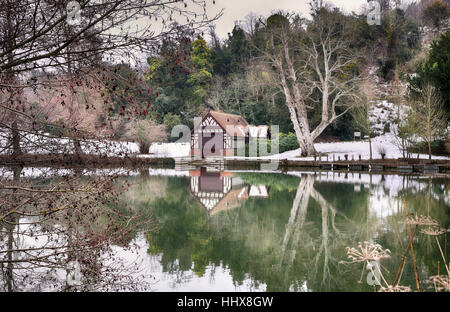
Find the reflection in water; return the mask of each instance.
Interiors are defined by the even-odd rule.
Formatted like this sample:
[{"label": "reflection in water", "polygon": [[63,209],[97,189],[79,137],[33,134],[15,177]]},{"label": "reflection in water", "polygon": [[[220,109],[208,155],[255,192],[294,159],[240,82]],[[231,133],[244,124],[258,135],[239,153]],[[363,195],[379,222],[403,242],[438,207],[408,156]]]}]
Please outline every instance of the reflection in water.
[{"label": "reflection in water", "polygon": [[137,232],[150,229],[153,221],[149,216],[139,215],[126,211],[126,205],[120,205],[116,195],[121,188],[114,185],[117,177],[92,177],[88,179],[80,175],[80,170],[75,170],[74,175],[46,177],[35,177],[31,179],[22,175],[22,168],[13,168],[11,179],[1,179],[0,232],[0,290],[9,291],[91,291],[106,290],[145,289],[146,285],[139,276],[129,274],[135,271],[136,267],[125,266],[114,251],[114,246],[120,245],[125,249],[133,249],[129,243]]},{"label": "reflection in water", "polygon": [[206,168],[202,168],[195,171],[189,171],[190,179],[190,189],[195,198],[207,209],[210,215],[213,215],[223,211],[236,208],[242,205],[244,201],[251,197],[260,197],[265,198],[269,197],[267,189],[265,185],[252,186],[244,185],[242,179],[230,172],[221,172],[215,171],[209,172]]},{"label": "reflection in water", "polygon": [[[123,175],[116,180],[118,184],[129,184],[110,208],[123,214],[128,213],[132,221],[119,223],[121,230],[128,233],[126,241],[113,240],[107,249],[110,256],[123,266],[138,264],[142,280],[149,283],[154,290],[173,291],[256,291],[374,291],[366,282],[367,269],[363,266],[339,264],[346,258],[346,247],[365,241],[375,242],[392,251],[391,257],[383,264],[389,273],[385,277],[392,280],[398,267],[408,237],[401,201],[401,193],[406,197],[409,212],[430,216],[446,228],[450,226],[449,195],[449,180],[445,178],[428,178],[385,175],[291,172],[287,174],[271,173],[210,171],[203,168],[198,170],[182,172],[171,170],[142,170],[134,175]],[[23,231],[25,218],[2,221],[0,258],[2,273],[0,283],[4,290],[34,290],[26,283],[18,283],[17,263],[19,242],[24,240]],[[434,239],[419,234],[414,246],[421,282],[437,272],[437,262],[441,258]],[[59,218],[52,220],[51,226],[36,227],[36,235],[47,235],[53,230],[67,243],[70,236],[81,250],[80,239],[83,232],[77,225],[68,236],[69,223]],[[86,263],[77,262],[65,254],[58,263],[63,272],[82,280],[86,274]],[[414,286],[415,281],[411,263],[407,260],[402,277],[402,285]],[[105,220],[111,220],[111,215],[102,215],[103,223],[97,233],[115,238],[112,226]],[[132,218],[137,215],[157,222],[158,231],[151,231]],[[26,272],[45,281],[44,273],[52,270],[34,267]],[[450,246],[445,235],[441,237],[441,244],[446,257]],[[102,264],[101,249],[98,254],[89,256]],[[127,243],[137,244],[134,251],[124,247]],[[67,290],[66,284],[48,289]],[[128,277],[133,281],[138,281],[136,275],[128,272]],[[81,176],[87,182],[93,177]],[[105,274],[105,266],[98,273]],[[82,223],[86,228],[89,219]]]},{"label": "reflection in water", "polygon": [[[368,271],[362,267],[350,267],[339,263],[346,258],[345,247],[354,245],[360,241],[376,241],[393,250],[392,261],[386,265],[394,272],[407,236],[402,209],[400,205],[400,194],[404,193],[414,212],[424,214],[423,207],[428,207],[426,213],[433,215],[444,225],[448,225],[448,181],[436,179],[430,182],[434,187],[429,187],[430,181],[414,177],[342,174],[324,173],[320,174],[292,173],[288,175],[276,174],[208,172],[200,170],[190,173],[190,192],[198,200],[199,206],[192,204],[186,206],[188,199],[179,201],[180,209],[172,207],[175,211],[171,222],[181,222],[176,226],[167,221],[172,214],[166,211],[160,217],[165,220],[161,226],[163,232],[148,238],[151,246],[150,253],[161,257],[163,280],[175,275],[190,274],[189,279],[176,281],[169,285],[162,282],[158,290],[186,290],[196,281],[204,279],[204,275],[223,269],[229,270],[236,288],[246,284],[247,290],[262,289],[272,291],[373,291],[372,287],[363,282]],[[422,256],[424,274],[432,274],[440,254],[429,248]],[[251,189],[256,186],[264,186],[268,195],[250,197]],[[167,237],[184,235],[188,238],[180,242],[169,243]],[[403,278],[407,283],[415,280],[406,267]],[[207,290],[220,285],[218,281],[202,289]],[[418,249],[431,246],[425,242]],[[182,221],[185,229],[180,231]],[[428,203],[421,206],[422,200]],[[191,217],[195,222],[189,223]],[[216,276],[224,277],[216,272]]]}]

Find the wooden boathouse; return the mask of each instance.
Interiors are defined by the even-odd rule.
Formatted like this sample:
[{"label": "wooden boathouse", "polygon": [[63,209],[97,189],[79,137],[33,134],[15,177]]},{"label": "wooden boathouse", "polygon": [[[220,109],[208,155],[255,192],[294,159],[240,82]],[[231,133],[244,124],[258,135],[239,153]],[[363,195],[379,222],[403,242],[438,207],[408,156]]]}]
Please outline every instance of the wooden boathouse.
[{"label": "wooden boathouse", "polygon": [[269,134],[269,126],[251,126],[242,116],[224,113],[210,110],[202,119],[200,123],[194,127],[191,133],[191,156],[195,156],[204,158],[211,157],[233,156],[237,154],[237,149],[244,146],[248,142],[250,137],[264,138],[268,138]]}]

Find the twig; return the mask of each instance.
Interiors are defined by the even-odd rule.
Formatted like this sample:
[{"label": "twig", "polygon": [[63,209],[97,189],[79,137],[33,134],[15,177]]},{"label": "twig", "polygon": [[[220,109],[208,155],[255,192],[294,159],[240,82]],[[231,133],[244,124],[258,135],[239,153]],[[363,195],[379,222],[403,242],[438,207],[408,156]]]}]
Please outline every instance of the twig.
[{"label": "twig", "polygon": [[399,281],[401,271],[402,271],[404,266],[407,255],[410,249],[412,243],[412,239],[413,239],[416,233],[418,226],[416,225],[415,229],[412,236],[409,241],[406,249],[402,257],[402,261],[400,266],[397,272],[395,279],[393,283],[393,287],[395,287]]},{"label": "twig", "polygon": [[444,265],[447,271],[447,273],[450,277],[450,273],[449,268],[446,262],[446,260],[441,247],[438,239],[436,235],[435,237],[436,241],[438,245],[440,252],[444,262]]},{"label": "twig", "polygon": [[[415,260],[413,245],[413,237],[411,233],[411,227],[409,223],[407,221],[408,236],[409,234],[410,240],[410,245],[412,260],[414,270],[415,278],[417,289],[420,293],[419,276],[418,278],[417,268]],[[407,207],[405,198],[403,194],[402,195],[402,200],[404,205],[405,217],[407,220],[408,214]]]}]

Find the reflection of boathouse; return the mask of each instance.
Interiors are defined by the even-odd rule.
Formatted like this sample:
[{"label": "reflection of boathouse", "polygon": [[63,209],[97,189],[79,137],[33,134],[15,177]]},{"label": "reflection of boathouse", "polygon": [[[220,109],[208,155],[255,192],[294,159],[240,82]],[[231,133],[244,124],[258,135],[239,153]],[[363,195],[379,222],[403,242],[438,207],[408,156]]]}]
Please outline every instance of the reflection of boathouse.
[{"label": "reflection of boathouse", "polygon": [[[219,212],[236,208],[240,206],[250,197],[268,197],[268,193],[266,187],[262,185],[257,187],[253,186],[249,186],[251,191],[253,187],[253,193],[249,196],[249,188],[240,177],[236,176],[229,172],[208,172],[205,167],[195,171],[190,171],[190,189],[192,193],[208,211],[211,216]],[[254,191],[256,187],[259,191]]]}]

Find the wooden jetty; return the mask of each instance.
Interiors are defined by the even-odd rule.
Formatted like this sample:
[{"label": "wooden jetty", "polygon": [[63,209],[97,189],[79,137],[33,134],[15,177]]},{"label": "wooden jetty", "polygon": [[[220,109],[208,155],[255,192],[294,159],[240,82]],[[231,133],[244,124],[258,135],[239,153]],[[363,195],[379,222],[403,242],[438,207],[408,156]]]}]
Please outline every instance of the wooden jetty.
[{"label": "wooden jetty", "polygon": [[[342,160],[334,161],[304,160],[279,160],[278,167],[279,170],[306,169],[318,171],[372,172],[387,173],[395,173],[446,174],[450,174],[450,161],[446,160],[429,160],[387,159],[383,160],[379,159],[375,160]],[[262,164],[269,164],[275,161],[271,159],[255,158],[232,158],[198,159],[189,158],[177,158],[175,161],[177,167],[193,166],[198,167],[204,166],[208,167],[214,164],[225,169],[260,169]]]}]

